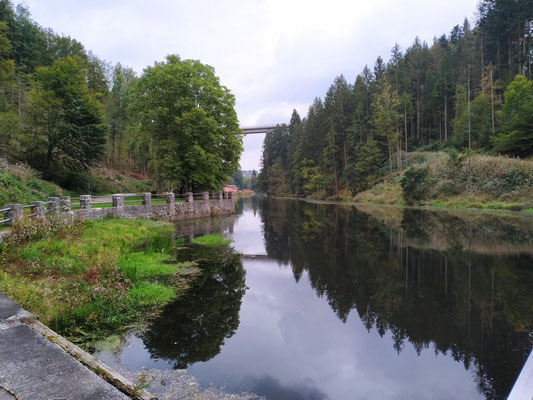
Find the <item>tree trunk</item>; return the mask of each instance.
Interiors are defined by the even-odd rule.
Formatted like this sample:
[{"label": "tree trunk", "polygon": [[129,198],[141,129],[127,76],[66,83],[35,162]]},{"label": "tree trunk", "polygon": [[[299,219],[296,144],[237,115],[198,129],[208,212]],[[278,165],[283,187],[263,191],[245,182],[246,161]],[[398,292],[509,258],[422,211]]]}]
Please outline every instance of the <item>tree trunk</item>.
[{"label": "tree trunk", "polygon": [[470,151],[471,149],[471,111],[470,96],[471,98],[470,91],[470,65],[468,66],[467,79],[467,99],[468,119],[468,147]]},{"label": "tree trunk", "polygon": [[448,138],[447,123],[448,118],[447,101],[447,78],[445,74],[445,82],[444,101],[444,139],[447,143]]},{"label": "tree trunk", "polygon": [[417,76],[416,81],[417,79],[416,92],[416,99],[417,97],[416,106],[416,114],[417,112],[416,121],[416,137],[419,141],[420,137],[420,107],[419,86],[419,75],[418,60],[417,62]]},{"label": "tree trunk", "polygon": [[47,150],[45,165],[46,176],[49,178],[51,175],[51,168],[53,153],[54,145],[49,143]]},{"label": "tree trunk", "polygon": [[494,95],[493,76],[493,68],[491,64],[490,74],[491,90],[491,108],[492,128],[492,133],[493,137],[495,133],[495,121],[494,102]]},{"label": "tree trunk", "polygon": [[407,168],[408,162],[408,154],[407,156],[408,148],[407,127],[407,122],[406,107],[406,103],[404,103],[404,126],[405,144],[405,149],[406,153],[405,157],[406,159],[405,164]]}]

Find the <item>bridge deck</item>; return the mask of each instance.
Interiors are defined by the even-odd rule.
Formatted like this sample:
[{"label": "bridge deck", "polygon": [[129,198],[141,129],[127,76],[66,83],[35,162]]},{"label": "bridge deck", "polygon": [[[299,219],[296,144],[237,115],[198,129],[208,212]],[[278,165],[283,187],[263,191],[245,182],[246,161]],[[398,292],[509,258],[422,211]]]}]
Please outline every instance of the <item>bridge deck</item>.
[{"label": "bridge deck", "polygon": [[269,125],[263,125],[245,126],[241,126],[240,128],[243,133],[244,134],[248,135],[249,134],[258,134],[267,133],[273,130],[277,125],[271,124]]}]

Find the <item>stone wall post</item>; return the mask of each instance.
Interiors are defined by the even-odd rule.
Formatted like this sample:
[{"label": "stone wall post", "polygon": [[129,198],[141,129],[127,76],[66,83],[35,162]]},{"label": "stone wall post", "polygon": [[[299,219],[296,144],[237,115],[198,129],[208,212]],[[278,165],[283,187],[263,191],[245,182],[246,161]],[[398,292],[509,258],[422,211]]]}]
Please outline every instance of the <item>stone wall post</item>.
[{"label": "stone wall post", "polygon": [[45,218],[45,213],[44,202],[42,201],[35,201],[31,203],[31,206],[30,211],[33,216],[38,219],[42,219]]},{"label": "stone wall post", "polygon": [[48,208],[47,206],[48,211],[54,214],[58,214],[60,210],[60,208],[59,197],[49,197],[48,200]]},{"label": "stone wall post", "polygon": [[202,195],[202,200],[205,201],[209,201],[209,192],[203,192]]},{"label": "stone wall post", "polygon": [[223,191],[219,191],[218,194],[218,198],[219,200],[223,200]]},{"label": "stone wall post", "polygon": [[172,192],[167,192],[165,195],[166,203],[174,205],[175,203],[175,194]]},{"label": "stone wall post", "polygon": [[22,206],[22,204],[7,204],[2,208],[9,208],[9,210],[8,211],[4,211],[4,219],[8,219],[11,218],[11,221],[6,222],[6,225],[11,226],[15,224],[23,221],[24,216],[24,212]]},{"label": "stone wall post", "polygon": [[186,202],[191,203],[193,202],[193,193],[191,192],[187,192],[186,194],[185,192]]},{"label": "stone wall post", "polygon": [[124,196],[121,194],[113,194],[112,197],[112,207],[116,208],[125,206],[124,205]]},{"label": "stone wall post", "polygon": [[60,199],[60,207],[62,212],[70,212],[71,210],[71,203],[70,196],[65,196]]},{"label": "stone wall post", "polygon": [[226,193],[228,194],[228,199],[232,199],[233,197],[233,192],[229,191],[231,192]]},{"label": "stone wall post", "polygon": [[145,193],[142,193],[141,195],[141,199],[142,205],[147,206],[151,206],[151,193],[149,192]]},{"label": "stone wall post", "polygon": [[80,209],[91,209],[92,207],[92,202],[91,195],[81,195],[80,198]]}]

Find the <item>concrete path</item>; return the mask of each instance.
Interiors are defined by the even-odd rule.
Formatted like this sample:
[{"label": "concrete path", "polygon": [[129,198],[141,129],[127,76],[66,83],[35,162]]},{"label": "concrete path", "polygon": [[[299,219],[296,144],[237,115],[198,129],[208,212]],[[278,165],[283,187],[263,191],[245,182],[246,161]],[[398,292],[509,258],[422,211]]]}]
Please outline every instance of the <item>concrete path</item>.
[{"label": "concrete path", "polygon": [[25,324],[24,319],[32,316],[6,296],[0,293],[0,400],[26,399],[61,400],[99,400],[130,399],[126,395],[91,371],[67,353],[61,348],[36,332],[29,326]]}]

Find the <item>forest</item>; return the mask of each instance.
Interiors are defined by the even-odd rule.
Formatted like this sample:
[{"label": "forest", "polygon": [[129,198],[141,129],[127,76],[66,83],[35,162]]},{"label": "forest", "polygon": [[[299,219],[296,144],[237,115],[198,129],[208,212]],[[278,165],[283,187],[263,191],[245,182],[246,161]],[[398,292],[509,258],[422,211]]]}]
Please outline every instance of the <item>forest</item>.
[{"label": "forest", "polygon": [[32,19],[29,10],[23,5],[14,6],[10,0],[0,0],[0,157],[11,163],[24,163],[38,171],[43,178],[69,189],[85,189],[91,168],[102,166],[152,180],[158,189],[180,191],[218,189],[237,169],[242,147],[233,94],[221,84],[213,68],[194,60],[183,60],[175,54],[146,68],[141,76],[122,64],[111,65],[86,49],[76,40],[42,27]]},{"label": "forest", "polygon": [[[532,77],[533,1],[485,0],[478,4],[477,19],[474,25],[467,19],[429,44],[418,38],[404,51],[395,43],[387,63],[379,56],[372,67],[365,66],[352,83],[340,74],[332,83],[324,98],[316,98],[303,118],[294,110],[289,124],[280,126],[265,137],[259,183],[260,190],[270,195],[324,198],[352,198],[378,184],[412,194],[401,200],[413,203],[429,199],[474,192],[485,199],[500,199],[504,191],[515,193],[514,199],[526,196],[520,188],[533,186],[531,163],[519,162],[515,157],[526,158],[533,154],[533,86]],[[493,181],[480,179],[482,172],[497,166],[506,171],[489,171]]]}]

